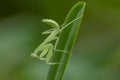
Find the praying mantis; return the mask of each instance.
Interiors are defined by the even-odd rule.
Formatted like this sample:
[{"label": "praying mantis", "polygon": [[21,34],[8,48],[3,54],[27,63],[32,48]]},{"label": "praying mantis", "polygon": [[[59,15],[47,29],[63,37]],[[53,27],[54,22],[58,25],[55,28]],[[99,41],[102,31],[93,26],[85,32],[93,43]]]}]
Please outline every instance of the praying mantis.
[{"label": "praying mantis", "polygon": [[[54,51],[62,52],[69,53],[68,51],[61,50],[57,50],[56,48],[59,38],[58,36],[64,29],[77,20],[78,20],[83,17],[83,16],[84,15],[80,16],[71,21],[65,25],[61,27],[62,26],[58,26],[60,25],[55,21],[51,19],[43,19],[42,22],[47,24],[51,26],[52,28],[46,31],[42,32],[42,34],[50,34],[38,47],[33,51],[35,52],[30,55],[33,57],[35,57],[40,59],[41,60],[45,60],[47,64],[53,65],[56,64],[60,64],[58,63],[54,63],[50,62],[51,57],[52,58]],[[56,40],[55,45],[51,44],[53,43],[50,42],[54,40]],[[38,54],[39,53],[41,54]]]}]

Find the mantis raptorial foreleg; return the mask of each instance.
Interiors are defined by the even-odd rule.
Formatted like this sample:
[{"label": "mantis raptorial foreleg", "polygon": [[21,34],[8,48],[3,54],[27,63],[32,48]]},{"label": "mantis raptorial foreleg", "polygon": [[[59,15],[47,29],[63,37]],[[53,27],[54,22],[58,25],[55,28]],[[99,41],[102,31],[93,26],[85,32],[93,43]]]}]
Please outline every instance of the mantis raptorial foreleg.
[{"label": "mantis raptorial foreleg", "polygon": [[38,55],[34,53],[31,53],[32,58],[33,57],[38,58]]},{"label": "mantis raptorial foreleg", "polygon": [[53,55],[53,44],[48,44],[49,46],[49,51],[46,57],[46,63],[51,65],[56,64],[60,64],[58,63],[54,63],[52,62],[51,64],[50,60]]},{"label": "mantis raptorial foreleg", "polygon": [[[39,58],[40,60],[45,60],[47,64],[58,64],[58,63],[50,63],[50,60],[53,54],[53,44],[50,43],[50,44],[44,45],[44,48],[40,55],[39,55]],[[46,56],[46,57],[45,56]],[[44,58],[45,57],[45,58]]]},{"label": "mantis raptorial foreleg", "polygon": [[47,58],[43,58],[49,50],[49,45],[46,45],[46,47],[41,53],[39,57],[40,60],[45,60]]}]

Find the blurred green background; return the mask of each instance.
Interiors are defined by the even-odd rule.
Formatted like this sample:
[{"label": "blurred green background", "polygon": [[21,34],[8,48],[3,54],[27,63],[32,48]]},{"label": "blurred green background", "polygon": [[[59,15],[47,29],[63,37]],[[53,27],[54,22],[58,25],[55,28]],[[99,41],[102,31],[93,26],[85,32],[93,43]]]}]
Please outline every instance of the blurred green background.
[{"label": "blurred green background", "polygon": [[[41,33],[49,28],[48,26],[42,23],[41,24],[41,19],[46,18],[50,18],[55,20],[61,24],[62,24],[67,14],[70,9],[75,3],[79,1],[80,0],[0,0],[0,80],[46,80],[47,74],[50,65],[46,65],[45,62],[35,59],[31,58],[30,53],[32,53],[37,46],[47,37],[42,35],[41,34]],[[120,0],[82,0],[87,3],[83,20],[81,26],[80,30],[75,46],[73,50],[73,54],[67,67],[64,80],[120,80]]]}]

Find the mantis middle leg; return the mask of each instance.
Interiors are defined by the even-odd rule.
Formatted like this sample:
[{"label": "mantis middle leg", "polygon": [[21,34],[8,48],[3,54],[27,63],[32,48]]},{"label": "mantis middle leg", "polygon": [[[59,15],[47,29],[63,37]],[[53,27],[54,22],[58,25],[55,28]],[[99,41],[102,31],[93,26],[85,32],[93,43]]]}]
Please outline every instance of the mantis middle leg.
[{"label": "mantis middle leg", "polygon": [[56,42],[54,47],[54,51],[63,52],[69,54],[71,57],[71,53],[70,55],[68,51],[56,49],[59,38],[60,37],[56,37]]}]

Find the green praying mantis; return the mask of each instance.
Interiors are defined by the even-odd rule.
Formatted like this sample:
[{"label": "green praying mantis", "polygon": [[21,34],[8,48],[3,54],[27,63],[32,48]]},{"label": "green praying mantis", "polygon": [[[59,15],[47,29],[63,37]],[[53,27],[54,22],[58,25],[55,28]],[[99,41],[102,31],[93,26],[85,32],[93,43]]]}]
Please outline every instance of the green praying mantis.
[{"label": "green praying mantis", "polygon": [[[70,53],[67,51],[61,50],[57,50],[56,47],[59,39],[58,35],[68,26],[77,20],[78,20],[83,17],[83,16],[84,15],[80,16],[71,21],[65,25],[61,27],[62,26],[58,26],[60,25],[55,21],[51,19],[43,19],[42,22],[47,24],[51,26],[52,28],[46,31],[42,32],[42,34],[50,34],[39,46],[35,49],[34,53],[31,54],[32,57],[35,57],[40,59],[41,60],[45,60],[47,64],[53,65],[56,64],[60,64],[58,63],[54,63],[50,62],[51,57],[52,58],[54,51],[65,52],[66,53]],[[51,44],[53,43],[50,42],[54,40],[56,40],[55,45]],[[38,54],[39,53],[41,54]]]}]

